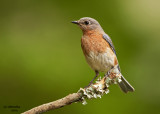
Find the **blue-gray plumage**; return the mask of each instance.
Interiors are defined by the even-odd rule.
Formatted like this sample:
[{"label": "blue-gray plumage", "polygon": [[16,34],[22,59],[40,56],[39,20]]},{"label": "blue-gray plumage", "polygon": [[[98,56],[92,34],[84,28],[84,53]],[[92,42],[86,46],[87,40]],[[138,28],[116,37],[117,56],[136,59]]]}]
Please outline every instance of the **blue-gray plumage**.
[{"label": "blue-gray plumage", "polygon": [[107,34],[103,34],[103,38],[108,42],[113,52],[116,54],[116,52],[113,44],[111,39],[110,38]]},{"label": "blue-gray plumage", "polygon": [[[111,39],[107,34],[103,34],[103,38],[108,42],[112,50],[115,54],[116,56],[116,52],[113,44]],[[118,67],[117,65],[119,71],[120,71],[120,67],[118,63]]]}]

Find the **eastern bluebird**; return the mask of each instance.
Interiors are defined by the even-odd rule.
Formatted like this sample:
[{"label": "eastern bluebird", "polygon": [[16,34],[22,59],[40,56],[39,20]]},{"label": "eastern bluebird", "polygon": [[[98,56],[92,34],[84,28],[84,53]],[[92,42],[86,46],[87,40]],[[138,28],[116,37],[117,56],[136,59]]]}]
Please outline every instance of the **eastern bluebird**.
[{"label": "eastern bluebird", "polygon": [[103,72],[107,74],[104,75],[107,76],[108,72],[112,69],[111,73],[120,74],[121,76],[121,80],[118,84],[123,92],[127,93],[128,91],[132,92],[135,90],[123,76],[121,73],[117,58],[115,49],[111,39],[110,38],[103,30],[99,23],[95,19],[88,17],[84,17],[76,21],[72,21],[72,23],[76,24],[79,26],[83,33],[83,35],[81,39],[81,46],[87,62],[91,68],[95,71],[96,75],[92,80],[89,85],[93,84],[92,83],[99,74],[99,72]]}]

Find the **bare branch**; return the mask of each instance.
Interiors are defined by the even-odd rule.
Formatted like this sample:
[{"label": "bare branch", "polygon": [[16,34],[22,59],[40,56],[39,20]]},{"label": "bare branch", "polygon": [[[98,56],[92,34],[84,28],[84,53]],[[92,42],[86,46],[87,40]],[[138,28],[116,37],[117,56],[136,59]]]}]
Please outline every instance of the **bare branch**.
[{"label": "bare branch", "polygon": [[70,94],[65,97],[55,101],[41,105],[31,109],[21,114],[38,114],[51,110],[63,107],[63,106],[68,105],[74,102],[77,102],[80,98],[81,100],[82,94],[80,93],[74,93]]}]

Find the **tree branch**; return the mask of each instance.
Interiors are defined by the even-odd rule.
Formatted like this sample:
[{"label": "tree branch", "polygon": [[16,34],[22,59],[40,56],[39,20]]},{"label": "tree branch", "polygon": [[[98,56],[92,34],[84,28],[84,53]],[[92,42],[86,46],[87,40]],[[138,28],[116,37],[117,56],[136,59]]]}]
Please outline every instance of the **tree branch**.
[{"label": "tree branch", "polygon": [[82,94],[80,93],[74,93],[70,94],[65,97],[55,101],[41,105],[31,109],[21,114],[39,114],[47,111],[52,110],[63,107],[63,106],[68,105],[74,102],[77,102],[80,98],[81,100]]},{"label": "tree branch", "polygon": [[84,88],[80,88],[80,89],[77,93],[73,93],[68,95],[65,97],[55,101],[38,106],[27,111],[22,113],[23,114],[39,114],[47,111],[52,110],[63,107],[64,106],[71,104],[75,102],[82,102],[83,105],[87,104],[86,100],[84,99],[89,99],[97,98],[99,97],[100,99],[102,95],[109,93],[109,88],[108,90],[109,85],[114,84],[118,83],[117,82],[117,81],[121,81],[121,79],[120,75],[110,74],[110,76],[106,77],[102,78],[104,79],[99,78],[96,82],[97,83],[92,84],[88,87],[83,89]]}]

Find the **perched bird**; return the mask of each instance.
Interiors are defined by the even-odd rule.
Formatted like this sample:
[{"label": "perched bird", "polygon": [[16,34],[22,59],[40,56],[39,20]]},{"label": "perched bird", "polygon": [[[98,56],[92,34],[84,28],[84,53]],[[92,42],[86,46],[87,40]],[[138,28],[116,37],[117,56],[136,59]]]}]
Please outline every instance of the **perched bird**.
[{"label": "perched bird", "polygon": [[111,39],[110,38],[103,30],[99,23],[95,19],[88,17],[84,17],[76,21],[72,21],[72,23],[76,24],[79,26],[83,33],[83,35],[81,39],[81,46],[87,62],[91,68],[95,71],[96,75],[92,80],[89,85],[91,85],[95,79],[99,74],[99,72],[104,72],[106,76],[107,75],[109,70],[113,68],[112,72],[121,75],[121,80],[123,81],[118,82],[118,84],[123,92],[127,93],[128,91],[132,92],[135,90],[123,76],[121,73],[119,65],[117,58],[115,49]]}]

